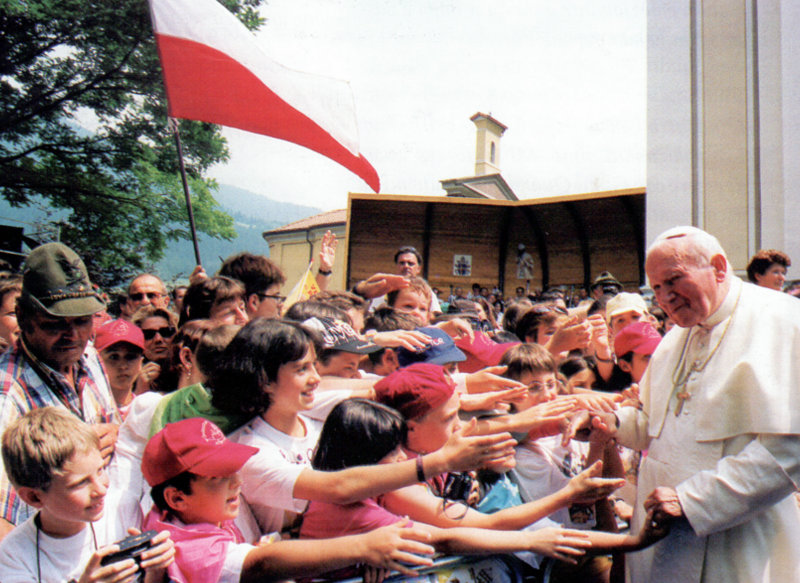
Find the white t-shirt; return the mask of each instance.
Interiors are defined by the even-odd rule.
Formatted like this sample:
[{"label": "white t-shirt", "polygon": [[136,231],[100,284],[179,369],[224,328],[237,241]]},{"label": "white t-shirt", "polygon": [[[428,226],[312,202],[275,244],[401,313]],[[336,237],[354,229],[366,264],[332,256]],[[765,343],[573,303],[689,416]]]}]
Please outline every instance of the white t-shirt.
[{"label": "white t-shirt", "polygon": [[[515,453],[516,463],[515,472],[522,498],[526,502],[539,499],[554,493],[567,485],[570,479],[584,469],[588,444],[572,441],[568,447],[561,446],[561,435],[543,438],[530,442],[524,442],[517,447]],[[573,505],[566,508],[561,508],[552,513],[549,518],[570,528],[584,529],[593,528],[596,523],[593,505]]]},{"label": "white t-shirt", "polygon": [[233,441],[259,448],[259,452],[250,458],[241,470],[243,495],[250,506],[262,531],[266,533],[282,530],[284,520],[284,511],[303,512],[307,505],[307,501],[293,498],[295,482],[303,469],[310,467],[312,458],[322,426],[322,422],[301,415],[300,419],[305,426],[306,432],[305,437],[292,437],[272,427],[261,417],[257,417],[228,436]]},{"label": "white t-shirt", "polygon": [[[109,538],[107,524],[115,522],[105,520],[106,514],[102,518],[81,530],[78,534],[65,538],[54,538],[39,530],[37,553],[37,530],[33,515],[10,532],[0,543],[0,579],[4,583],[29,583],[33,582],[52,583],[63,583],[79,580],[89,560],[96,549],[117,541]],[[37,558],[40,567],[37,571]]]},{"label": "white t-shirt", "polygon": [[143,476],[141,469],[141,462],[145,446],[148,440],[150,424],[155,410],[162,398],[162,394],[154,392],[147,392],[136,397],[131,404],[130,410],[125,420],[120,427],[114,458],[108,469],[110,483],[107,495],[107,508],[109,502],[116,508],[117,518],[115,522],[113,535],[119,540],[127,536],[127,527],[140,527],[144,516],[152,505],[152,501],[149,495],[150,489]]}]

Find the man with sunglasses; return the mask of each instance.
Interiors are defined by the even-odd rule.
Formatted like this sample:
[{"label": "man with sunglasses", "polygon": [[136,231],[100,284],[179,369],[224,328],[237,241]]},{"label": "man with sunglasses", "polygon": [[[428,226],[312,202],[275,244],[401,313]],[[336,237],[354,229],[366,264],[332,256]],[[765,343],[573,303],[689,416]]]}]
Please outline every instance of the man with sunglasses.
[{"label": "man with sunglasses", "polygon": [[145,273],[137,276],[132,280],[128,288],[127,299],[125,306],[125,311],[130,318],[138,309],[144,306],[151,305],[157,308],[167,309],[169,302],[169,297],[165,286],[161,279],[152,274]]},{"label": "man with sunglasses", "polygon": [[[93,348],[87,348],[93,327],[93,315],[105,308],[105,303],[90,281],[83,261],[73,250],[60,243],[49,243],[32,250],[24,264],[22,290],[15,309],[21,333],[17,343],[0,356],[0,434],[14,421],[32,409],[48,406],[64,408],[94,426],[100,438],[101,453],[108,460],[113,453],[120,417],[96,352]],[[34,510],[21,501],[10,484],[0,460],[0,538],[21,522],[33,514]]]}]

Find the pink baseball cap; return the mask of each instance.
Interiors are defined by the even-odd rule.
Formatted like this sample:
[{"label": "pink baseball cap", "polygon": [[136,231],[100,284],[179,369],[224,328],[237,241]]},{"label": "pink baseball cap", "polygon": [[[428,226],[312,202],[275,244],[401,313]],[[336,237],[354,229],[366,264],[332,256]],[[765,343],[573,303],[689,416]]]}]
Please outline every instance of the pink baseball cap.
[{"label": "pink baseball cap", "polygon": [[444,371],[443,366],[425,363],[416,363],[399,369],[377,382],[374,386],[377,401],[395,409],[407,420],[419,419],[432,410],[448,401],[454,392],[455,386],[452,380]]},{"label": "pink baseball cap", "polygon": [[473,341],[466,335],[455,340],[456,346],[462,350],[466,356],[466,360],[462,363],[459,363],[459,372],[472,373],[487,367],[498,365],[506,351],[521,342],[499,343],[495,342],[485,333],[481,331],[475,331]]},{"label": "pink baseball cap", "polygon": [[143,333],[140,328],[131,323],[121,319],[106,322],[97,328],[95,337],[94,346],[96,350],[101,351],[117,343],[125,342],[144,350],[144,338]]},{"label": "pink baseball cap", "polygon": [[631,324],[622,329],[615,337],[614,342],[614,353],[619,356],[632,352],[639,354],[651,354],[654,352],[661,340],[661,336],[653,326],[648,322],[639,321]]},{"label": "pink baseball cap", "polygon": [[205,477],[224,477],[237,472],[251,456],[258,452],[258,448],[236,443],[227,439],[221,430],[212,422],[202,418],[191,418],[168,424],[150,439],[144,451],[142,462],[142,473],[151,487],[162,483],[186,471]]}]

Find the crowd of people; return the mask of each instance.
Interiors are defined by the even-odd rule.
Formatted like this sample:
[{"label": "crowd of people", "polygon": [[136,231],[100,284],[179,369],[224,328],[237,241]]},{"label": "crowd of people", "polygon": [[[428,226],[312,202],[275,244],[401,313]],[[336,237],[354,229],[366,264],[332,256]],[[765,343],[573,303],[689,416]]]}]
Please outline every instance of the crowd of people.
[{"label": "crowd of people", "polygon": [[[777,250],[760,251],[746,269],[753,286],[736,278],[718,241],[703,231],[683,226],[660,235],[648,250],[646,267],[653,295],[625,290],[610,272],[601,272],[587,290],[557,288],[536,294],[520,287],[510,299],[477,283],[469,294],[455,287],[447,298],[422,279],[422,256],[412,247],[399,247],[392,267],[340,292],[328,288],[337,241],[326,234],[318,262],[319,294],[285,306],[284,273],[270,258],[245,252],[229,257],[214,276],[197,266],[188,285],[169,289],[150,272],[133,277],[116,309],[90,280],[82,259],[62,243],[48,243],[31,251],[20,272],[0,274],[0,434],[0,570],[3,582],[68,581],[224,582],[278,580],[425,580],[430,572],[440,581],[588,581],[800,581],[800,518],[793,495],[800,482],[800,302],[784,291],[789,258]],[[132,551],[122,542],[137,536],[146,541]]]}]

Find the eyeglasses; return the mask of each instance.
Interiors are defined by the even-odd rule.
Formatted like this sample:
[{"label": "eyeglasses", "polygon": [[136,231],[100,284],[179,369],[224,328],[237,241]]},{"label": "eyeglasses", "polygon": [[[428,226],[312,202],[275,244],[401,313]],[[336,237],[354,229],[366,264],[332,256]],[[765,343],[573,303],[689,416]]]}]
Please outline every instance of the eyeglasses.
[{"label": "eyeglasses", "polygon": [[142,329],[143,335],[145,340],[152,340],[157,333],[164,339],[172,338],[176,334],[176,329],[173,327],[164,327],[156,329]]},{"label": "eyeglasses", "polygon": [[275,294],[271,294],[257,293],[258,297],[262,299],[271,299],[275,300],[279,304],[285,303],[286,296]]},{"label": "eyeglasses", "polygon": [[164,294],[157,292],[139,292],[135,293],[129,294],[129,298],[134,301],[141,301],[144,299],[153,300],[161,298]]},{"label": "eyeglasses", "polygon": [[555,380],[552,380],[545,383],[540,382],[536,382],[532,383],[527,387],[528,391],[536,393],[541,391],[545,389],[551,391],[557,388],[557,384]]}]

